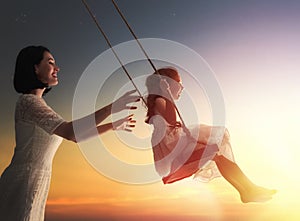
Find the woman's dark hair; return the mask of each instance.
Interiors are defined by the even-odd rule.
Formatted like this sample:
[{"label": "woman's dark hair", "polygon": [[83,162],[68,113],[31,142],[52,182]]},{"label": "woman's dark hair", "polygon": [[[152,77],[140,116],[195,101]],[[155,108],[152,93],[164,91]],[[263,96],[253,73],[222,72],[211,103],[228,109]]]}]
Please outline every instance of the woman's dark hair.
[{"label": "woman's dark hair", "polygon": [[168,81],[177,77],[178,76],[178,72],[175,68],[169,67],[165,67],[167,68],[162,68],[158,70],[154,73],[147,77],[146,81],[146,85],[148,92],[147,101],[146,99],[147,107],[147,114],[145,122],[149,124],[150,122],[151,117],[155,114],[154,111],[154,107],[156,98],[161,97],[162,97],[162,95],[160,87],[160,82],[162,78],[166,79]]},{"label": "woman's dark hair", "polygon": [[15,90],[19,93],[21,93],[25,94],[30,93],[31,90],[40,88],[41,89],[46,88],[43,95],[47,93],[51,88],[48,88],[48,85],[42,82],[38,79],[36,74],[35,71],[35,65],[39,64],[43,58],[44,52],[50,52],[50,50],[43,46],[30,46],[23,48],[19,53],[16,60],[16,61],[14,77],[13,81]]}]

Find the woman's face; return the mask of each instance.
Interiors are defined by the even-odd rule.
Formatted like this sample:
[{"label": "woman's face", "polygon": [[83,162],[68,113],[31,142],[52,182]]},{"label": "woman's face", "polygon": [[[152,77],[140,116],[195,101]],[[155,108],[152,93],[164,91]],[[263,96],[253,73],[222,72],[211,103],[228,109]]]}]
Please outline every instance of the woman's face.
[{"label": "woman's face", "polygon": [[60,69],[59,68],[55,63],[55,61],[53,57],[50,52],[45,51],[44,54],[43,58],[39,64],[37,65],[35,65],[35,71],[37,75],[37,78],[42,82],[46,84],[48,84],[48,86],[54,86],[58,84],[58,79],[57,74]]}]

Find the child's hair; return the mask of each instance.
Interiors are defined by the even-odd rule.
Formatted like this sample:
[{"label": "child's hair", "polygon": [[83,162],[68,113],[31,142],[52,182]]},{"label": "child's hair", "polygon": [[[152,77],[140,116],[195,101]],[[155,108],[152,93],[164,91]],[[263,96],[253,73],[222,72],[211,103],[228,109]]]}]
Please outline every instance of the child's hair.
[{"label": "child's hair", "polygon": [[42,83],[37,77],[34,66],[40,63],[43,58],[44,54],[44,52],[51,52],[46,47],[42,46],[30,46],[23,48],[19,53],[16,60],[16,61],[14,77],[14,86],[15,90],[19,93],[24,93],[22,94],[30,93],[31,90],[41,88],[48,88],[44,91],[44,95],[46,93],[51,89],[49,89],[47,84]]},{"label": "child's hair", "polygon": [[163,68],[159,69],[154,73],[147,77],[146,82],[146,86],[148,91],[148,95],[146,99],[147,107],[148,110],[145,122],[149,124],[150,124],[150,120],[153,115],[155,114],[154,111],[154,107],[156,98],[161,97],[162,97],[162,95],[160,87],[160,83],[161,79],[165,79],[170,82],[171,79],[174,79],[177,75],[178,77],[178,72],[175,68],[171,67],[165,67],[167,68]]}]

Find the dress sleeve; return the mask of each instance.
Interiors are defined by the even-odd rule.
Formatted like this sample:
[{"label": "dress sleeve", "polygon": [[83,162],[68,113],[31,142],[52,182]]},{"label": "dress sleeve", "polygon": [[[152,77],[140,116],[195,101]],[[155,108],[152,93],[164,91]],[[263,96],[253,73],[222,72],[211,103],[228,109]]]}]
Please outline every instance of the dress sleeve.
[{"label": "dress sleeve", "polygon": [[31,122],[38,126],[47,132],[47,133],[52,134],[58,126],[64,122],[65,122],[63,118],[53,110],[49,107],[43,99],[36,96],[28,96],[23,98],[19,104],[19,110],[20,118],[24,120],[25,121]]}]

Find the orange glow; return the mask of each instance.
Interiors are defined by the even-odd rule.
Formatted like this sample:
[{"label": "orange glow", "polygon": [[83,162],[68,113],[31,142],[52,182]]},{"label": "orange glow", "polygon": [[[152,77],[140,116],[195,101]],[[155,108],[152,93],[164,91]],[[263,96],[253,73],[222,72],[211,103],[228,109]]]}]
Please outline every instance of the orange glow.
[{"label": "orange glow", "polygon": [[[248,221],[258,221],[269,220],[280,221],[284,219],[295,221],[300,218],[298,211],[297,193],[291,192],[296,189],[290,184],[284,184],[284,182],[276,183],[270,187],[279,187],[279,191],[271,201],[262,204],[256,203],[242,204],[239,199],[238,193],[222,178],[217,179],[207,184],[192,180],[191,178],[169,185],[164,185],[160,182],[146,185],[129,185],[115,182],[108,179],[95,171],[84,159],[80,152],[75,145],[68,142],[64,142],[55,159],[53,171],[53,178],[51,188],[46,208],[47,220],[60,220],[61,216],[69,220],[75,219],[82,220],[107,220],[111,219],[122,220],[140,220],[140,217],[145,217],[145,220],[178,220],[188,217],[188,220],[197,220],[204,218],[210,217],[210,220],[233,220],[237,218]],[[255,177],[263,177],[253,171],[249,173]],[[258,179],[269,185],[268,179]]]},{"label": "orange glow", "polygon": [[[191,178],[169,185],[164,185],[160,182],[144,185],[131,185],[115,182],[105,177],[94,170],[84,158],[76,144],[67,141],[63,142],[56,155],[53,164],[53,173],[51,186],[46,209],[46,220],[87,220],[140,220],[140,216],[146,218],[143,220],[181,220],[187,217],[191,221],[210,217],[210,220],[222,220],[226,221],[238,219],[248,221],[259,221],[272,220],[276,221],[287,220],[295,221],[300,219],[299,206],[298,200],[300,197],[298,189],[299,180],[296,169],[300,166],[295,156],[299,155],[298,145],[292,145],[293,138],[296,143],[295,137],[290,137],[288,133],[282,134],[286,139],[280,139],[276,132],[276,128],[272,130],[264,127],[257,130],[248,130],[244,132],[235,128],[232,123],[231,137],[233,148],[238,163],[245,172],[254,182],[267,187],[276,188],[278,192],[271,201],[262,204],[258,203],[242,204],[237,193],[222,177],[206,184],[195,181]],[[11,148],[1,157],[5,157],[7,164],[12,153],[13,139],[5,138],[5,146]],[[253,139],[263,134],[270,137],[275,134],[278,139],[274,140],[268,140]],[[272,148],[275,152],[269,152],[268,148]],[[252,150],[245,153],[246,149]],[[6,165],[1,167],[2,171]],[[288,147],[284,148],[286,143]]]}]

